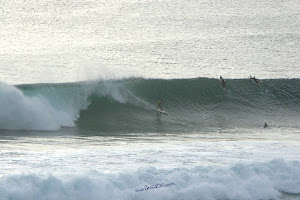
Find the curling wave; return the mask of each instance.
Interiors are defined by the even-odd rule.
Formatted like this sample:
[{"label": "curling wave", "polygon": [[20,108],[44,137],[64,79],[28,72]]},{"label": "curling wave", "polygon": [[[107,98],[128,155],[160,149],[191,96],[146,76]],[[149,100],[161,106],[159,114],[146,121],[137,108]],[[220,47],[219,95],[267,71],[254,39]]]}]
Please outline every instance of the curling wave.
[{"label": "curling wave", "polygon": [[[77,126],[81,129],[109,132],[150,132],[191,131],[206,127],[230,127],[245,126],[254,127],[261,126],[265,120],[274,126],[299,127],[300,109],[300,79],[283,79],[263,80],[260,86],[247,79],[235,79],[227,80],[227,90],[223,90],[220,80],[207,78],[187,79],[173,79],[169,80],[132,78],[129,79],[71,83],[51,84],[36,84],[11,86],[4,83],[0,83],[0,129],[19,130],[56,130],[64,126],[68,127]],[[157,103],[160,98],[164,99],[163,109],[168,112],[170,116],[161,116],[157,114],[156,109]]]}]

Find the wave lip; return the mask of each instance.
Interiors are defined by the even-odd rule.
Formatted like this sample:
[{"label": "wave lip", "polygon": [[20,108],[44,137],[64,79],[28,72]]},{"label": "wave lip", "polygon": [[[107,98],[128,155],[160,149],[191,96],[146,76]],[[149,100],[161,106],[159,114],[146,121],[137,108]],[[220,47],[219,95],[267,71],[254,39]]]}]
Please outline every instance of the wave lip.
[{"label": "wave lip", "polygon": [[1,84],[0,89],[1,96],[0,97],[0,104],[2,108],[0,114],[0,125],[1,129],[18,130],[58,130],[62,126],[75,126],[74,121],[76,117],[70,115],[70,113],[54,109],[47,99],[41,95],[33,96],[34,97],[25,96],[21,91],[14,87],[9,85]]},{"label": "wave lip", "polygon": [[[151,167],[128,173],[114,174],[105,174],[95,171],[82,175],[50,176],[46,177],[32,174],[24,175],[4,176],[0,178],[0,200],[16,199],[49,200],[66,199],[64,200],[88,199],[92,200],[105,199],[159,199],[184,199],[223,200],[227,199],[232,200],[240,199],[251,200],[258,200],[281,199],[283,194],[280,192],[291,193],[299,198],[300,192],[300,163],[297,161],[286,161],[282,159],[276,159],[269,162],[246,164],[239,163],[231,167],[204,167],[200,166],[192,169],[187,169],[183,168],[168,170],[161,170]],[[136,188],[144,185],[151,185],[162,182],[175,184],[170,187],[162,187],[141,192],[135,192]]]}]

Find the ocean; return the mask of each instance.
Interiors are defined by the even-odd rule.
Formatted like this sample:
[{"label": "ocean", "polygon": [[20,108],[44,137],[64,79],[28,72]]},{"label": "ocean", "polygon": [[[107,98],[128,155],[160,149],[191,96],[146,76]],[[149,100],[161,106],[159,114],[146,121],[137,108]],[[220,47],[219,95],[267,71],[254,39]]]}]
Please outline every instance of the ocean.
[{"label": "ocean", "polygon": [[[16,1],[0,0],[0,189],[0,200],[152,200],[296,200],[300,198],[300,2],[292,0],[217,1],[211,0],[113,0],[108,2],[91,0],[32,0]],[[159,99],[163,99],[162,109],[169,115],[160,114],[157,110]],[[250,75],[258,78],[259,82],[249,79]],[[223,88],[220,76],[226,81]]]}]

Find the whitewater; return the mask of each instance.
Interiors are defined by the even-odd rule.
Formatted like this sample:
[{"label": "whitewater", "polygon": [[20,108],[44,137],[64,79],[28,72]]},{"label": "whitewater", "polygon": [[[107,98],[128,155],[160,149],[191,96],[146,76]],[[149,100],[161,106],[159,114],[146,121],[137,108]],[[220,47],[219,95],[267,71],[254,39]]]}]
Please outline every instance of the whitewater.
[{"label": "whitewater", "polygon": [[[130,78],[125,79],[56,84],[26,84],[13,86],[2,83],[0,101],[3,108],[1,112],[1,185],[0,190],[3,195],[0,199],[159,199],[298,199],[300,185],[299,138],[299,101],[299,79],[278,79],[262,80],[261,87],[248,79],[237,79],[227,80],[227,90],[223,89],[219,80],[207,78],[163,80],[157,79]],[[169,112],[169,116],[162,116],[156,112],[156,100],[163,95],[165,99],[164,108]],[[173,184],[168,187],[152,187],[158,184]],[[266,120],[271,128],[264,129],[263,124]]]},{"label": "whitewater", "polygon": [[[114,0],[108,1],[82,0],[78,1],[64,0],[37,0],[16,1],[0,0],[0,200],[153,200],[300,200],[300,192],[300,3],[295,0],[278,1],[260,0],[247,1],[179,0]],[[162,115],[157,112],[159,99],[163,99],[162,107],[169,115]],[[253,76],[259,79],[259,85],[248,77]],[[224,78],[227,87],[223,88],[220,76]]]}]

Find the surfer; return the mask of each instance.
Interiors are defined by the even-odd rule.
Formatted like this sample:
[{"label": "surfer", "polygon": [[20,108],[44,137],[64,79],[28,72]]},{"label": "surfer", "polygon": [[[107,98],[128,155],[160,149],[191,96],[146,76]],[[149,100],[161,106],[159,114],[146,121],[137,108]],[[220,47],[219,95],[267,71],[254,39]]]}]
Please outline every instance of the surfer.
[{"label": "surfer", "polygon": [[259,80],[257,78],[256,79],[254,75],[252,78],[251,74],[249,79],[253,80],[255,83],[260,84]]},{"label": "surfer", "polygon": [[159,107],[162,112],[162,107],[163,99],[159,99],[161,100],[158,102],[157,110]]},{"label": "surfer", "polygon": [[220,78],[224,91],[226,88],[226,82],[222,77],[221,75]]},{"label": "surfer", "polygon": [[268,125],[265,121],[264,128],[267,128],[268,126]]}]

